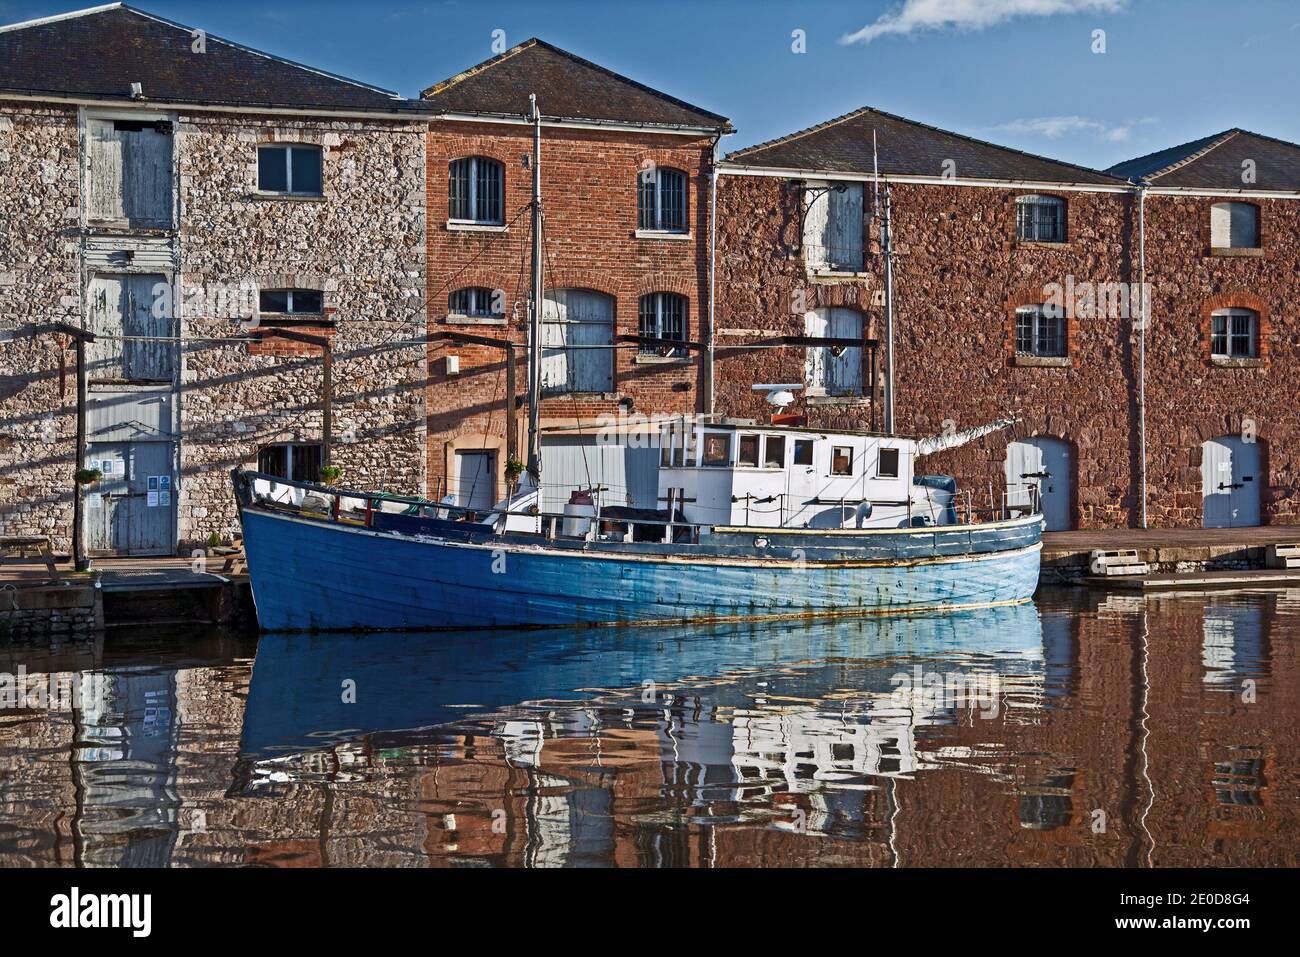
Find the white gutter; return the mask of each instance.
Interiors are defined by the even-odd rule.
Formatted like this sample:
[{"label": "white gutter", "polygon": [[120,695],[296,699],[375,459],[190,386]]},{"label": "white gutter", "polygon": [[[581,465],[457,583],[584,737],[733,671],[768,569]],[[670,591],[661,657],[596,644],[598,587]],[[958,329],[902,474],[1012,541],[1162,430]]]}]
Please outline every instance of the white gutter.
[{"label": "white gutter", "polygon": [[[939,176],[881,174],[879,178],[883,182],[910,184],[996,188],[1030,188],[1059,191],[1084,192],[1126,193],[1132,190],[1131,184],[1118,183],[1114,185],[1062,183],[1012,179],[1002,180],[963,178],[946,178]],[[719,169],[721,175],[748,176],[831,181],[866,182],[872,178],[871,174],[837,172],[812,169],[787,169],[743,166],[724,162]]]},{"label": "white gutter", "polygon": [[392,112],[376,110],[342,109],[337,110],[319,107],[296,107],[183,103],[145,100],[132,100],[115,97],[101,98],[19,94],[0,91],[0,103],[11,101],[27,103],[63,105],[97,109],[148,110],[159,112],[210,112],[247,115],[268,115],[298,117],[304,116],[376,120],[396,120],[427,125],[432,116],[418,111]]}]

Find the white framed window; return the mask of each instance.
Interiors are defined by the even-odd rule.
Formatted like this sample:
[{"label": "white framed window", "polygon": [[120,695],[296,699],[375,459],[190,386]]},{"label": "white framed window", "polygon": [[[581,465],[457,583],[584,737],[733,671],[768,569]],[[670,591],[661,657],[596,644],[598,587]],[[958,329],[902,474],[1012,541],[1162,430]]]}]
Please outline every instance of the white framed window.
[{"label": "white framed window", "polygon": [[1064,200],[1054,196],[1031,194],[1018,197],[1016,202],[1017,222],[1017,238],[1022,241],[1060,243],[1066,242],[1066,204]]},{"label": "white framed window", "polygon": [[840,272],[858,272],[864,269],[864,239],[863,185],[859,183],[810,183],[804,197],[805,209],[803,241],[806,265],[811,271]]},{"label": "white framed window", "polygon": [[684,172],[666,167],[656,167],[638,172],[637,184],[638,230],[683,233],[687,231],[687,178]]},{"label": "white framed window", "polygon": [[[805,360],[805,381],[807,394],[814,396],[859,396],[863,394],[862,347],[824,346],[807,346]],[[861,341],[863,332],[862,315],[857,310],[843,307],[820,308],[805,315],[805,335],[817,338],[847,339]]]},{"label": "white framed window", "polygon": [[299,196],[321,196],[323,189],[323,151],[319,146],[303,145],[271,145],[258,147],[258,188],[260,192]]},{"label": "white framed window", "polygon": [[264,289],[259,291],[259,318],[266,318],[267,324],[290,325],[295,323],[318,324],[323,321],[324,315],[323,292],[319,290],[297,289]]},{"label": "white framed window", "polygon": [[900,464],[900,451],[896,448],[880,448],[878,451],[876,475],[881,478],[898,478],[900,474],[899,468]]},{"label": "white framed window", "polygon": [[467,287],[449,292],[448,309],[450,315],[483,318],[498,316],[504,314],[493,307],[493,290],[483,287]]},{"label": "white framed window", "polygon": [[766,435],[764,441],[762,467],[772,469],[782,469],[785,465],[786,436]]},{"label": "white framed window", "polygon": [[454,222],[487,225],[504,225],[504,178],[503,165],[498,161],[484,157],[465,157],[449,163],[449,219]]},{"label": "white framed window", "polygon": [[1241,308],[1215,310],[1211,317],[1211,355],[1218,358],[1255,358],[1258,354],[1259,317],[1255,311]]},{"label": "white framed window", "polygon": [[292,481],[319,482],[322,463],[322,445],[318,443],[279,443],[263,447],[258,454],[258,472]]},{"label": "white framed window", "polygon": [[1066,320],[1063,315],[1055,315],[1057,311],[1040,304],[1019,307],[1016,311],[1016,354],[1039,357],[1065,357],[1067,353]]},{"label": "white framed window", "polygon": [[[650,293],[639,298],[639,333],[642,337],[681,341],[686,341],[687,301],[685,297],[674,293]],[[641,354],[681,357],[687,354],[685,347],[665,347],[643,343],[640,348]]]},{"label": "white framed window", "polygon": [[1221,202],[1213,204],[1210,211],[1211,247],[1217,249],[1259,248],[1259,210],[1256,205],[1244,202]]}]

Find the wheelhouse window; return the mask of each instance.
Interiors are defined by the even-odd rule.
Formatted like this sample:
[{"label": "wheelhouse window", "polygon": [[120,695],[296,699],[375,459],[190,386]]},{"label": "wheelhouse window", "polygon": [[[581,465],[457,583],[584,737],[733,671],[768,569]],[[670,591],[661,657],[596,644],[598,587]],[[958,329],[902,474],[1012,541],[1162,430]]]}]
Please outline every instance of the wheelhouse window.
[{"label": "wheelhouse window", "polygon": [[1022,306],[1016,310],[1016,352],[1020,355],[1040,357],[1063,357],[1067,355],[1066,321],[1063,315],[1055,315],[1058,310],[1050,309],[1042,305]]},{"label": "wheelhouse window", "polygon": [[737,462],[739,466],[757,467],[759,462],[759,454],[760,436],[756,434],[741,434],[739,441],[739,446]]},{"label": "wheelhouse window", "polygon": [[861,183],[809,184],[804,195],[805,211],[803,241],[806,265],[812,272],[858,272],[864,269],[864,238],[863,187]]},{"label": "wheelhouse window", "polygon": [[899,450],[895,448],[883,448],[878,451],[877,470],[877,476],[883,478],[899,478]]},{"label": "wheelhouse window", "polygon": [[784,436],[777,436],[769,435],[765,437],[763,456],[763,467],[777,469],[783,468],[785,464],[785,454],[786,440]]},{"label": "wheelhouse window", "polygon": [[449,218],[452,222],[482,225],[503,225],[504,183],[503,166],[500,162],[484,157],[466,157],[449,163]]},{"label": "wheelhouse window", "polygon": [[271,289],[259,291],[259,316],[272,323],[286,325],[298,323],[303,324],[321,323],[324,318],[323,293],[319,290],[297,289]]},{"label": "wheelhouse window", "polygon": [[852,466],[853,452],[852,447],[842,446],[834,446],[832,454],[831,474],[837,476],[849,476],[853,475]]},{"label": "wheelhouse window", "polygon": [[1066,202],[1058,197],[1042,195],[1026,195],[1017,198],[1017,238],[1022,241],[1037,242],[1062,243],[1066,241]]},{"label": "wheelhouse window", "polygon": [[[838,345],[834,346],[808,346],[805,358],[805,379],[807,393],[812,396],[834,396],[853,397],[863,395],[862,347]],[[862,341],[862,314],[851,308],[836,307],[818,309],[805,315],[805,334],[810,337]]]},{"label": "wheelhouse window", "polygon": [[810,466],[813,465],[813,441],[809,439],[796,439],[794,443],[794,459],[793,464],[798,465]]},{"label": "wheelhouse window", "polygon": [[669,168],[656,167],[640,171],[637,178],[638,230],[680,233],[687,232],[687,184],[685,172]]},{"label": "wheelhouse window", "polygon": [[1258,356],[1258,314],[1248,309],[1225,309],[1216,311],[1212,314],[1211,345],[1212,355],[1217,358],[1252,358]]},{"label": "wheelhouse window", "polygon": [[481,318],[489,318],[504,314],[493,307],[493,291],[485,287],[467,287],[450,292],[448,299],[448,310],[450,315]]},{"label": "wheelhouse window", "polygon": [[299,196],[321,196],[323,187],[322,160],[323,153],[320,147],[300,145],[259,146],[258,153],[258,189],[263,192]]},{"label": "wheelhouse window", "polygon": [[1259,208],[1254,204],[1242,202],[1222,202],[1212,205],[1210,213],[1211,247],[1215,249],[1239,249],[1259,247]]},{"label": "wheelhouse window", "polygon": [[[685,297],[671,293],[650,293],[639,298],[639,332],[642,337],[679,341],[686,341],[686,324],[687,302]],[[647,344],[641,344],[640,354],[679,357],[686,356],[686,348],[682,346],[675,347]]]},{"label": "wheelhouse window", "polygon": [[729,435],[724,433],[706,433],[704,437],[701,464],[707,467],[724,467],[729,465]]},{"label": "wheelhouse window", "polygon": [[322,448],[321,444],[295,443],[285,443],[266,446],[258,452],[258,472],[292,481],[303,481],[316,482],[320,480],[320,471],[322,464]]}]

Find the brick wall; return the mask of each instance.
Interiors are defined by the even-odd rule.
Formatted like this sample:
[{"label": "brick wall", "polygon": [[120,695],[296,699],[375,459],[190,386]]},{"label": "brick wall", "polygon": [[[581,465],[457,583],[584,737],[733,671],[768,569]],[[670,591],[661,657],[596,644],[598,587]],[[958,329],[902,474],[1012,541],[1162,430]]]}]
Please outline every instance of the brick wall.
[{"label": "brick wall", "polygon": [[[675,292],[687,298],[687,338],[698,342],[707,317],[708,177],[713,141],[704,137],[547,127],[542,135],[542,189],[545,212],[546,288],[591,288],[614,298],[615,336],[638,333],[638,297],[650,292]],[[428,140],[428,290],[430,332],[450,330],[525,343],[530,267],[532,170],[522,160],[532,154],[532,130],[528,126],[444,121],[432,123]],[[445,493],[449,467],[455,448],[504,449],[504,351],[480,346],[438,344],[430,349],[428,395],[428,470],[430,494]],[[690,412],[700,407],[701,371],[696,358],[670,362],[638,360],[636,347],[625,344],[615,352],[613,393],[544,399],[541,409],[542,424],[564,421],[594,424],[598,416],[618,413],[620,399],[631,399],[637,412]],[[448,226],[448,165],[453,159],[481,155],[501,161],[505,170],[505,231],[458,231]],[[689,238],[637,238],[636,175],[646,161],[687,173]],[[505,292],[505,319],[497,323],[466,325],[447,322],[449,292],[472,285]],[[525,353],[520,349],[517,386],[521,395],[526,387]],[[459,355],[459,374],[447,376],[445,356]]]}]

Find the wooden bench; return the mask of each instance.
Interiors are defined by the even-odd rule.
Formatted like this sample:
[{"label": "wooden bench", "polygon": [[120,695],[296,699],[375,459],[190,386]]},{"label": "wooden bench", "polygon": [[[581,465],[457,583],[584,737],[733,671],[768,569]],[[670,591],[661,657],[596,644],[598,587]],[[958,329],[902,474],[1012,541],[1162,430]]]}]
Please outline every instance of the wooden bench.
[{"label": "wooden bench", "polygon": [[220,572],[224,575],[247,573],[246,559],[242,543],[242,538],[236,538],[233,546],[218,546],[210,548],[211,555],[225,557],[225,559]]},{"label": "wooden bench", "polygon": [[58,580],[60,576],[57,567],[49,538],[44,536],[19,536],[17,537],[0,537],[0,564],[28,564],[30,559],[37,559],[45,564],[52,579]]}]

